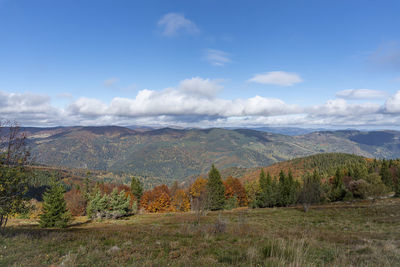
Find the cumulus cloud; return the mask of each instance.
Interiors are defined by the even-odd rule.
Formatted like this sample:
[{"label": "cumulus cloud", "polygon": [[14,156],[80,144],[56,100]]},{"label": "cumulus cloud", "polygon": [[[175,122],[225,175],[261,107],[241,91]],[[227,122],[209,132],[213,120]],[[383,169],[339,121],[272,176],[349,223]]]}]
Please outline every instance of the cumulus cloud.
[{"label": "cumulus cloud", "polygon": [[338,116],[345,117],[347,116],[360,115],[378,113],[381,109],[381,105],[373,103],[349,104],[346,100],[342,99],[334,99],[332,100],[328,100],[325,104],[321,105],[317,105],[306,109],[308,114],[313,115]]},{"label": "cumulus cloud", "polygon": [[15,120],[19,123],[25,125],[32,125],[32,121],[37,125],[46,125],[51,124],[61,118],[63,114],[60,110],[52,106],[50,102],[50,97],[44,95],[28,93],[11,93],[0,91],[0,120]]},{"label": "cumulus cloud", "polygon": [[217,80],[203,79],[199,77],[194,77],[190,79],[186,79],[180,82],[179,89],[180,90],[185,93],[190,94],[198,95],[206,97],[211,97],[215,96],[218,92],[222,90],[223,86],[219,84]]},{"label": "cumulus cloud", "polygon": [[385,104],[385,111],[389,113],[400,113],[400,91],[397,91],[394,95],[388,98]]},{"label": "cumulus cloud", "polygon": [[218,66],[223,66],[231,62],[230,55],[230,54],[220,50],[212,49],[207,49],[205,52],[205,58],[211,65]]},{"label": "cumulus cloud", "polygon": [[346,99],[360,100],[361,99],[379,99],[384,98],[386,97],[386,93],[382,91],[367,89],[349,89],[347,90],[343,90],[336,93],[336,97]]},{"label": "cumulus cloud", "polygon": [[196,34],[200,31],[199,30],[195,23],[188,19],[182,14],[176,13],[169,13],[165,15],[158,21],[158,25],[161,29],[164,36],[169,36],[169,37],[178,35],[180,32],[191,34]]},{"label": "cumulus cloud", "polygon": [[264,84],[269,84],[283,86],[291,86],[295,84],[299,83],[303,81],[301,77],[298,74],[281,71],[271,71],[273,72],[269,72],[261,74],[257,74],[252,77],[249,81],[252,82]]},{"label": "cumulus cloud", "polygon": [[133,98],[116,97],[107,103],[95,98],[89,98],[81,97],[71,102],[65,109],[54,107],[51,103],[51,99],[47,96],[28,93],[9,93],[0,91],[0,109],[1,119],[16,120],[23,125],[45,126],[64,125],[150,125],[166,126],[177,125],[187,127],[259,126],[264,125],[310,126],[344,126],[348,127],[365,126],[400,126],[400,91],[387,99],[385,103],[352,102],[342,98],[331,99],[320,105],[308,106],[303,107],[287,103],[280,99],[264,97],[258,95],[248,98],[225,99],[218,96],[218,92],[223,89],[220,81],[216,80],[194,77],[182,81],[175,87],[171,87],[160,91],[145,89],[140,91]]}]

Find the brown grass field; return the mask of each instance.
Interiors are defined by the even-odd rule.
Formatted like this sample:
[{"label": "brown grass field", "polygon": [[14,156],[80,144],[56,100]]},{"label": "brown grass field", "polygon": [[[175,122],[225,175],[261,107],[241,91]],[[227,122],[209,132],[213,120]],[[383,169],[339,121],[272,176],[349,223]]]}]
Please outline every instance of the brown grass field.
[{"label": "brown grass field", "polygon": [[369,200],[351,203],[336,203],[312,207],[308,213],[304,213],[300,207],[261,209],[241,209],[219,212],[209,212],[200,218],[199,224],[194,213],[146,214],[136,215],[120,220],[97,222],[89,222],[84,218],[77,218],[72,226],[66,229],[40,229],[34,221],[13,219],[4,235],[0,237],[0,266],[232,266],[400,266],[400,199],[385,199],[373,202]]}]

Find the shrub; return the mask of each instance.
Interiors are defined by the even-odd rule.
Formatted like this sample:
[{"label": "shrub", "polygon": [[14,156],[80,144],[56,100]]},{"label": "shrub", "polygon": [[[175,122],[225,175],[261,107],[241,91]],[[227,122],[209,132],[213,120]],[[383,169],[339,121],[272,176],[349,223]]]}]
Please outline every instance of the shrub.
[{"label": "shrub", "polygon": [[136,204],[132,205],[132,208],[130,208],[130,197],[126,197],[125,190],[118,193],[118,189],[114,188],[111,194],[102,194],[99,189],[96,189],[94,193],[89,197],[89,202],[87,208],[87,213],[89,217],[94,218],[101,219],[105,218],[107,219],[111,218],[116,219],[127,215],[133,209],[137,208]]},{"label": "shrub", "polygon": [[86,207],[86,200],[84,196],[81,191],[76,188],[74,188],[64,194],[64,198],[65,200],[67,205],[67,209],[70,211],[73,216],[81,216],[85,215]]}]

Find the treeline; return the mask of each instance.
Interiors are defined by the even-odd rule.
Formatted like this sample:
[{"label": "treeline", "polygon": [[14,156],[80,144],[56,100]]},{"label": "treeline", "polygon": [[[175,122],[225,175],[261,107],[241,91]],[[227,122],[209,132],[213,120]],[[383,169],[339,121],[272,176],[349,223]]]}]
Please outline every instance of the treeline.
[{"label": "treeline", "polygon": [[85,193],[88,197],[84,198],[78,189],[74,188],[66,194],[67,205],[74,215],[83,215],[88,213],[85,203],[91,203],[93,196],[99,198],[105,195],[110,195],[114,190],[118,193],[123,191],[126,197],[130,202],[130,209],[137,209],[143,212],[155,213],[160,212],[185,212],[189,211],[230,209],[240,207],[285,207],[301,203],[307,211],[311,204],[381,197],[393,192],[398,196],[400,195],[400,160],[360,160],[356,159],[336,168],[334,175],[328,175],[315,169],[296,180],[290,170],[281,170],[278,176],[273,176],[261,170],[258,180],[242,184],[240,180],[232,177],[222,180],[220,173],[213,164],[207,178],[199,177],[188,187],[182,189],[176,181],[171,188],[164,184],[155,187],[151,190],[143,192],[143,186],[138,179],[132,178],[131,186],[98,183],[91,193]]}]

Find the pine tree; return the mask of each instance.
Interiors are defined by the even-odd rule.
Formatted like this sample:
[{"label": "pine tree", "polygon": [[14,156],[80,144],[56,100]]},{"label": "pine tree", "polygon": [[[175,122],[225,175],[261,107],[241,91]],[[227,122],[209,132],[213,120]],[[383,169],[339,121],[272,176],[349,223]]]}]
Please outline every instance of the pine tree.
[{"label": "pine tree", "polygon": [[46,190],[43,197],[44,201],[42,211],[43,212],[40,216],[40,220],[39,223],[41,227],[55,227],[62,228],[66,227],[71,217],[70,213],[66,208],[66,203],[64,199],[64,195],[65,191],[61,183],[57,182],[53,178],[50,188]]},{"label": "pine tree", "polygon": [[331,188],[330,193],[330,200],[333,201],[341,201],[346,195],[346,191],[345,187],[343,183],[343,175],[339,168],[337,168],[333,179]]},{"label": "pine tree", "polygon": [[141,196],[142,198],[143,192],[143,188],[142,184],[139,180],[138,178],[132,177],[131,186],[131,190],[132,194],[136,197],[138,204],[140,201]]},{"label": "pine tree", "polygon": [[393,180],[391,176],[391,174],[389,168],[389,162],[385,160],[383,160],[380,172],[381,179],[384,184],[389,188],[393,188]]},{"label": "pine tree", "polygon": [[209,176],[207,184],[208,204],[208,209],[213,210],[218,210],[223,209],[225,202],[225,189],[219,172],[215,167],[213,164],[209,173]]},{"label": "pine tree", "polygon": [[321,179],[319,175],[315,170],[312,176],[309,174],[303,178],[303,184],[300,193],[299,200],[302,204],[305,212],[307,212],[311,204],[318,203],[321,201],[322,197],[322,190]]},{"label": "pine tree", "polygon": [[[264,171],[262,168],[260,174],[259,179],[259,183],[261,191],[265,191],[267,189],[268,185],[267,176],[266,176]],[[269,173],[268,174],[269,176]]]},{"label": "pine tree", "polygon": [[400,168],[398,168],[397,173],[397,177],[395,189],[395,197],[400,197]]},{"label": "pine tree", "polygon": [[122,190],[119,194],[117,188],[114,188],[110,196],[109,197],[110,208],[111,212],[111,216],[115,219],[126,215],[129,211],[130,202],[130,198],[126,196],[124,191]]},{"label": "pine tree", "polygon": [[267,175],[266,176],[263,170],[262,170],[260,174],[259,182],[260,186],[260,191],[258,195],[257,196],[257,205],[262,208],[267,207],[272,207],[276,205],[276,185],[274,181],[272,181],[272,179],[268,171]]}]

